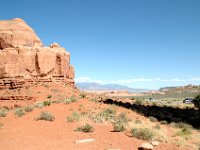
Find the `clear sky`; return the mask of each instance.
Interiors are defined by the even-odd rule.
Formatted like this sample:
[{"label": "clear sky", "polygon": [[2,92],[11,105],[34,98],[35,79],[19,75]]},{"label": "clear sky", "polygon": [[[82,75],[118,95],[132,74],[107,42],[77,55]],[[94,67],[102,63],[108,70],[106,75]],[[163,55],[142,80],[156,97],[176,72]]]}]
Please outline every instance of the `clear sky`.
[{"label": "clear sky", "polygon": [[0,15],[0,20],[5,20],[17,17],[24,19],[35,31],[42,41],[46,45],[56,42],[67,49],[71,54],[71,64],[75,66],[76,72],[76,81],[85,81],[92,82],[97,81],[101,83],[118,83],[132,87],[139,88],[149,88],[154,89],[166,86],[170,86],[192,84],[200,84],[200,0],[5,0],[1,2]]}]

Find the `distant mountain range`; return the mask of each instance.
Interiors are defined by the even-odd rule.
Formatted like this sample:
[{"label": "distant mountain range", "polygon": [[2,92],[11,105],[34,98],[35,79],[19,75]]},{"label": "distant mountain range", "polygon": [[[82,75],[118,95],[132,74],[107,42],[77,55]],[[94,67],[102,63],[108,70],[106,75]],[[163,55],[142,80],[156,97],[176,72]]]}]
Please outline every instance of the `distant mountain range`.
[{"label": "distant mountain range", "polygon": [[97,83],[82,82],[80,83],[76,83],[76,85],[80,90],[85,91],[127,91],[131,93],[140,93],[149,91],[151,90],[146,89],[132,88],[125,86],[124,86],[117,84],[106,84],[104,85]]}]

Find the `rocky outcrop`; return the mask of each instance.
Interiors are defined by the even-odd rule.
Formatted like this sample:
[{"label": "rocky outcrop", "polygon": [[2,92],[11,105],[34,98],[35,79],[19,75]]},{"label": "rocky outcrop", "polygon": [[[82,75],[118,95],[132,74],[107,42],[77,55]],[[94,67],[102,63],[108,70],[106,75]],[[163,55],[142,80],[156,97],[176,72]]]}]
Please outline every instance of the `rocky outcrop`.
[{"label": "rocky outcrop", "polygon": [[65,49],[61,47],[56,43],[54,43],[48,47],[44,47],[42,43],[35,33],[32,28],[31,28],[21,19],[17,18],[12,20],[4,21],[0,21],[0,79],[29,79],[33,79],[37,80],[39,78],[55,79],[59,79],[59,81],[64,81],[69,82],[72,86],[74,83],[74,68],[70,64],[70,54]]},{"label": "rocky outcrop", "polygon": [[15,19],[3,21],[0,21],[0,49],[8,48],[12,47],[21,46],[26,46],[30,47],[37,46],[42,46],[42,43],[35,33],[32,28],[29,27],[23,20],[19,18],[15,18]]}]

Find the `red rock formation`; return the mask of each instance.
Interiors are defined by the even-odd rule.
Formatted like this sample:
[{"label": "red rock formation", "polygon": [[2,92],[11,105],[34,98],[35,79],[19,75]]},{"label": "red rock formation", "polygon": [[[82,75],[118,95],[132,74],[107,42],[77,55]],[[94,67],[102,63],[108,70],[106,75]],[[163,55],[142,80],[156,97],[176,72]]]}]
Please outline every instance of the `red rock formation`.
[{"label": "red rock formation", "polygon": [[48,47],[44,47],[42,43],[35,33],[32,28],[31,28],[21,19],[16,19],[5,21],[0,21],[0,79],[15,79],[13,80],[20,79],[31,79],[36,80],[39,78],[52,79],[59,79],[59,81],[65,81],[74,86],[74,70],[72,66],[70,66],[70,54],[65,49],[61,47],[56,43],[54,43]]},{"label": "red rock formation", "polygon": [[0,49],[8,48],[12,47],[21,46],[26,46],[30,47],[37,46],[42,46],[42,42],[40,40],[36,35],[32,28],[29,27],[23,20],[19,18],[15,18],[15,19],[3,21],[0,21]]}]

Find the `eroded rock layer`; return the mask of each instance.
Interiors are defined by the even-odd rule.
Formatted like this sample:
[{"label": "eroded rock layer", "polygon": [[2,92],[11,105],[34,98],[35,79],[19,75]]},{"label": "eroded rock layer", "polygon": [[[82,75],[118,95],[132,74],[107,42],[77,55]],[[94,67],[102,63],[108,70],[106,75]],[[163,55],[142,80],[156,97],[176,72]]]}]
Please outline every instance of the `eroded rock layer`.
[{"label": "eroded rock layer", "polygon": [[13,86],[19,82],[20,84],[22,80],[25,82],[30,80],[33,81],[55,81],[53,80],[64,82],[73,86],[74,86],[74,68],[70,64],[70,54],[65,49],[61,47],[56,43],[54,43],[48,47],[45,47],[35,33],[32,28],[31,28],[21,19],[17,18],[12,20],[4,21],[0,21],[0,88],[6,86],[6,84],[13,85]]}]

